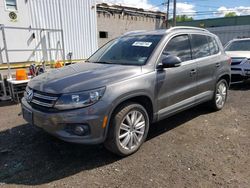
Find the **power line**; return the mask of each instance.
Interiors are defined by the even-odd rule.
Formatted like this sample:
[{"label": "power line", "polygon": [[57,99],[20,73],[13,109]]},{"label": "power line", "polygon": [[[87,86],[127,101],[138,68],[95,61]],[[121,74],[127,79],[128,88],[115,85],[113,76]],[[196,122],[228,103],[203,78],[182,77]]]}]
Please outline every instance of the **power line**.
[{"label": "power line", "polygon": [[[239,11],[243,10],[241,11],[246,10],[250,10],[250,8],[241,8],[243,9],[232,10],[228,10],[214,11],[193,11],[187,12],[189,11],[184,11],[181,13],[215,13],[228,12],[232,12]],[[178,13],[180,13],[179,11]]]},{"label": "power line", "polygon": [[[235,11],[246,10],[250,10],[250,8],[237,8],[239,9],[231,10],[230,9],[224,10],[220,10],[223,11]],[[195,11],[198,12],[215,12],[213,11]]]},{"label": "power line", "polygon": [[[220,8],[217,6],[203,5],[198,4],[194,4],[195,6],[202,7],[207,7],[216,8]],[[157,8],[164,6],[165,6],[169,3],[167,2],[163,2],[163,3],[155,5],[153,6],[155,7],[159,7]],[[184,4],[191,5],[185,2],[180,2],[182,3],[186,3]]]},{"label": "power line", "polygon": [[221,8],[217,6],[205,5],[203,5],[195,4],[195,6],[202,7],[208,8],[206,7],[213,8]]},{"label": "power line", "polygon": [[[219,15],[225,13],[231,12],[244,11],[250,11],[250,8],[241,8],[230,10],[230,8],[226,10],[218,10],[202,11],[184,11],[182,12],[178,11],[177,10],[176,15],[182,15],[193,16],[197,16],[214,15]],[[220,8],[219,7],[207,5],[196,4],[195,6],[206,7],[218,8],[216,9]],[[155,6],[157,7],[167,5],[168,1],[166,0],[166,2],[164,2],[158,5]],[[170,14],[171,15],[174,17],[174,10],[173,12],[167,11],[168,13],[168,19]],[[208,0],[203,0],[203,2],[206,1]],[[200,0],[195,0],[198,1],[202,1]],[[187,0],[185,0],[186,3]],[[250,13],[249,14],[250,16]]]}]

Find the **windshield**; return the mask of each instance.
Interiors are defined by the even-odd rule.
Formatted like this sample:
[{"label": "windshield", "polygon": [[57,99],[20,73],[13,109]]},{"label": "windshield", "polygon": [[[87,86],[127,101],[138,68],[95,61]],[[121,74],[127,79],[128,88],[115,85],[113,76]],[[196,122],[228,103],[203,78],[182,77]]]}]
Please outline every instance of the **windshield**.
[{"label": "windshield", "polygon": [[129,65],[144,65],[157,45],[161,39],[163,35],[144,35],[142,36],[128,36],[119,38],[111,41],[106,44],[102,47],[88,59],[89,62],[98,63],[116,64]]},{"label": "windshield", "polygon": [[226,48],[225,50],[228,51],[250,51],[250,40],[243,40],[239,41],[234,41],[229,44]]}]

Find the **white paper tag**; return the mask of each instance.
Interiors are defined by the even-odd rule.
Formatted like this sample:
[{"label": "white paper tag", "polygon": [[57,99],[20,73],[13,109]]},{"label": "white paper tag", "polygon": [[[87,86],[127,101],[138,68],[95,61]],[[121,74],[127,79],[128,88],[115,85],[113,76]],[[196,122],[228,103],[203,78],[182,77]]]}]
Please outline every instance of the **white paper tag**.
[{"label": "white paper tag", "polygon": [[153,42],[145,42],[141,41],[137,41],[133,43],[132,46],[136,46],[145,47],[150,47],[152,43]]}]

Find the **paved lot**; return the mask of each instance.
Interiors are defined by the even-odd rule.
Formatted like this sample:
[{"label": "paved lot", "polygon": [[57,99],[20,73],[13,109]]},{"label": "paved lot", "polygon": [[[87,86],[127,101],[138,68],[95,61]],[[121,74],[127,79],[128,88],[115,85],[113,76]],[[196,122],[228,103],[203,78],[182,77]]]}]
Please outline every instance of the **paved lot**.
[{"label": "paved lot", "polygon": [[13,186],[54,186],[59,187],[63,186],[74,187],[172,187],[250,187],[250,83],[235,86],[231,89],[226,107],[221,112],[211,113],[206,106],[202,105],[155,124],[151,128],[148,139],[137,153],[126,158],[120,158],[106,151],[102,145],[94,146],[86,146],[66,143],[56,139],[42,131],[30,126],[19,116],[20,106],[13,104],[1,102],[0,107],[0,186],[6,187]]}]

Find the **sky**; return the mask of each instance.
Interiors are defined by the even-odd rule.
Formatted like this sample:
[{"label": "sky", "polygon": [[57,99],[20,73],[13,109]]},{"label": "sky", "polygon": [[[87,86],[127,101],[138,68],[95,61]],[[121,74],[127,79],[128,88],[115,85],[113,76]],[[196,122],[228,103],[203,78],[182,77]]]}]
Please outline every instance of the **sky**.
[{"label": "sky", "polygon": [[[250,15],[250,0],[177,0],[177,14],[181,14],[180,15],[184,14],[194,18],[195,19],[203,19],[219,17],[223,17],[226,13],[230,12],[234,12],[238,15]],[[166,11],[166,7],[163,3],[167,1],[168,0],[96,0],[100,2],[115,3],[125,5],[152,10],[155,10]],[[172,15],[172,10],[170,10],[170,15]],[[170,0],[171,3],[174,0]],[[170,4],[170,7],[172,7],[172,4]]]}]

